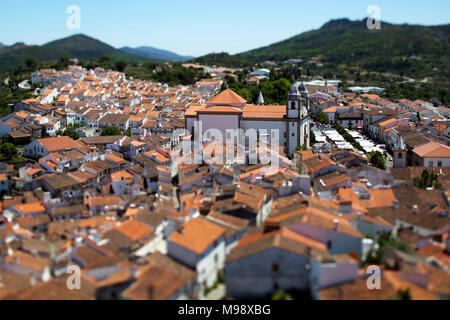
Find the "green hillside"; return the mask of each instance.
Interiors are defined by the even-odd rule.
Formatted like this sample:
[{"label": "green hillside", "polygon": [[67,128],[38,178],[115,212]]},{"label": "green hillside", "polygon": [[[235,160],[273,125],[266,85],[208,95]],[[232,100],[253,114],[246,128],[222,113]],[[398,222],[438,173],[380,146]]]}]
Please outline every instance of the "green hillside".
[{"label": "green hillside", "polygon": [[21,46],[15,49],[6,50],[0,51],[0,72],[11,71],[24,64],[26,58],[31,57],[39,61],[57,61],[61,57],[76,58],[80,60],[96,60],[102,56],[107,56],[113,61],[124,60],[128,62],[140,62],[145,60],[145,59],[123,52],[95,39],[82,35],[75,35],[70,37],[51,42],[42,46]]},{"label": "green hillside", "polygon": [[289,39],[260,48],[232,56],[225,54],[213,54],[198,58],[194,60],[202,63],[225,64],[232,66],[251,66],[258,62],[263,62],[267,60],[282,61],[291,58],[301,57],[306,60],[321,55],[321,61],[326,65],[346,65],[379,72],[399,72],[412,76],[427,76],[437,66],[441,71],[450,69],[450,25],[435,26],[431,27],[414,25],[395,25],[383,22],[380,30],[369,30],[366,26],[366,21],[351,21],[346,19],[328,21],[322,28],[300,34]]}]

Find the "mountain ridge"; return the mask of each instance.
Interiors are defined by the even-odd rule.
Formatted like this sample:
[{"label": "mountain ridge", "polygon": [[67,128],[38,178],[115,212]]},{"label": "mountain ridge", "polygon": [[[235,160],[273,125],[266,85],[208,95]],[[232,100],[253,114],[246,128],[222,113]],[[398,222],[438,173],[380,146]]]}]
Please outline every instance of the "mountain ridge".
[{"label": "mountain ridge", "polygon": [[[419,69],[424,67],[424,73],[429,73],[436,67],[440,69],[450,69],[450,24],[434,26],[427,26],[381,22],[381,30],[368,30],[365,20],[333,19],[324,24],[321,28],[304,32],[293,37],[258,48],[233,55],[225,53],[209,54],[192,60],[192,61],[208,64],[225,65],[233,67],[248,67],[267,60],[284,61],[288,59],[301,57],[307,59],[321,55],[324,63],[335,66],[344,64],[364,68],[370,70],[382,70],[397,69],[401,72],[416,74],[421,73]],[[410,61],[408,57],[420,57],[415,61]]]},{"label": "mountain ridge", "polygon": [[25,62],[26,58],[31,57],[39,61],[56,61],[65,56],[69,58],[76,58],[80,60],[96,60],[102,56],[106,56],[114,61],[124,60],[128,62],[140,62],[145,61],[145,59],[123,52],[101,41],[83,34],[76,34],[68,37],[51,41],[43,45],[33,45],[29,46],[19,43],[19,46],[16,44],[10,47],[4,47],[0,49],[0,71],[11,71],[20,66]]},{"label": "mountain ridge", "polygon": [[126,46],[119,49],[124,52],[145,58],[152,60],[170,61],[175,62],[181,62],[193,59],[193,56],[183,56],[168,50],[161,49],[149,46],[142,46],[134,48]]}]

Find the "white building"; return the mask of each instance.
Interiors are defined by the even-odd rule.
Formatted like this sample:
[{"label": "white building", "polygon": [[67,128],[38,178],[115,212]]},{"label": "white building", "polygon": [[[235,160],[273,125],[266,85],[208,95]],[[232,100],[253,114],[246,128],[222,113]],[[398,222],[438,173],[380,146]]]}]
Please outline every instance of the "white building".
[{"label": "white building", "polygon": [[185,128],[192,134],[194,134],[194,121],[201,121],[201,132],[204,137],[208,138],[208,129],[217,129],[221,131],[223,136],[224,141],[227,136],[227,129],[231,129],[235,130],[242,129],[245,131],[249,129],[255,129],[258,133],[258,138],[261,138],[265,134],[272,138],[273,131],[278,129],[278,141],[272,141],[268,138],[269,142],[285,147],[283,151],[289,155],[292,155],[297,146],[305,145],[309,147],[310,118],[309,113],[309,98],[308,93],[302,82],[298,88],[296,84],[293,85],[287,98],[287,103],[285,106],[275,105],[258,105],[248,104],[246,100],[231,90],[225,90],[203,104],[191,105],[185,115]]},{"label": "white building", "polygon": [[180,226],[169,238],[167,244],[168,255],[174,259],[193,269],[197,272],[197,286],[201,292],[208,287],[212,286],[216,280],[219,272],[224,266],[226,250],[225,243],[225,229],[222,228],[203,218],[192,218],[187,222]]}]

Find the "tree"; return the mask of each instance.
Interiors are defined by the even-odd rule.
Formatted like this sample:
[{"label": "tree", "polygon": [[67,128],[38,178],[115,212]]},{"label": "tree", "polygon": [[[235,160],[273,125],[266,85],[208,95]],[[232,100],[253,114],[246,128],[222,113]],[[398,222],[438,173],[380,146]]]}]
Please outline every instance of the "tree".
[{"label": "tree", "polygon": [[112,127],[108,126],[110,127],[105,127],[101,132],[101,136],[117,136],[122,134],[122,132],[118,129],[116,127]]},{"label": "tree", "polygon": [[316,139],[314,132],[310,129],[310,145],[312,145],[316,143],[317,142]]},{"label": "tree", "polygon": [[293,299],[292,295],[284,291],[280,290],[277,291],[271,296],[271,300],[293,300]]},{"label": "tree", "polygon": [[319,108],[318,108],[315,114],[315,116],[316,120],[323,124],[329,124],[329,120],[327,115]]},{"label": "tree", "polygon": [[30,69],[35,70],[38,66],[38,62],[32,57],[27,57],[25,60],[25,64],[28,69]]},{"label": "tree", "polygon": [[405,288],[407,289],[399,289],[397,292],[396,299],[401,300],[411,300],[412,296],[411,298],[410,288]]},{"label": "tree", "polygon": [[69,65],[70,61],[70,59],[66,56],[62,56],[59,61],[61,65],[65,66]]},{"label": "tree", "polygon": [[98,58],[98,62],[101,63],[101,64],[110,62],[110,61],[109,57],[105,56],[101,56]]},{"label": "tree", "polygon": [[122,60],[120,61],[119,61],[115,63],[115,67],[117,71],[122,72],[124,71],[127,65],[127,62]]},{"label": "tree", "polygon": [[17,155],[17,150],[15,146],[11,143],[2,143],[0,147],[0,153],[4,155],[8,160],[10,160]]},{"label": "tree", "polygon": [[64,131],[62,135],[64,136],[68,136],[73,139],[75,140],[79,139],[79,134],[73,129],[69,128]]},{"label": "tree", "polygon": [[372,164],[377,168],[382,170],[386,170],[386,166],[385,161],[383,154],[379,151],[373,151],[368,154],[367,155],[370,162]]},{"label": "tree", "polygon": [[302,146],[298,145],[295,150],[298,151],[307,151],[308,149],[307,145],[305,144],[301,145]]},{"label": "tree", "polygon": [[424,169],[426,170],[423,170],[420,178],[418,177],[413,178],[413,182],[414,186],[421,189],[425,189],[433,187],[437,189],[441,189],[442,187],[438,179],[438,175],[432,172],[431,173],[428,169]]}]

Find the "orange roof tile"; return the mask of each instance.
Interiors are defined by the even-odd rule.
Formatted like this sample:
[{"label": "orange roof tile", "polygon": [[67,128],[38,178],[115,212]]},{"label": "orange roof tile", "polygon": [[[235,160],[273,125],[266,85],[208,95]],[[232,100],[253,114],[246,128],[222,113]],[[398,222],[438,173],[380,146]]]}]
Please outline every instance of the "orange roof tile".
[{"label": "orange roof tile", "polygon": [[201,218],[190,219],[190,220],[182,225],[182,229],[176,231],[170,236],[169,240],[198,254],[203,253],[206,249],[223,235],[227,232],[222,228],[218,226],[211,222],[205,220]]},{"label": "orange roof tile", "polygon": [[450,147],[444,145],[434,141],[419,146],[413,149],[413,152],[423,158],[446,158],[450,157]]},{"label": "orange roof tile", "polygon": [[136,241],[144,238],[148,236],[153,230],[152,228],[144,224],[133,219],[131,219],[114,228],[114,229],[125,235],[133,241]]},{"label": "orange roof tile", "polygon": [[82,142],[76,141],[71,138],[67,136],[58,136],[60,137],[55,137],[40,139],[38,139],[38,141],[49,153],[52,152],[71,149],[78,148],[82,146]]},{"label": "orange roof tile", "polygon": [[19,213],[24,214],[34,213],[39,212],[44,212],[47,210],[46,209],[41,202],[32,202],[34,203],[19,204],[15,206]]},{"label": "orange roof tile", "polygon": [[227,89],[214,97],[207,101],[208,104],[245,104],[247,101],[243,98],[230,89]]}]

